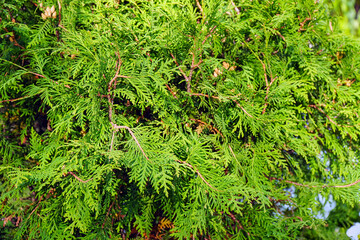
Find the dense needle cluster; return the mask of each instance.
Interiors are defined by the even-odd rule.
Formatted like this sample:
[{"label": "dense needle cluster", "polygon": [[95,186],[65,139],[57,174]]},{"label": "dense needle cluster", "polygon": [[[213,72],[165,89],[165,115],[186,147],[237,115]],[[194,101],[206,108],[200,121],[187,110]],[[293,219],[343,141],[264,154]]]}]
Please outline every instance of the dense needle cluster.
[{"label": "dense needle cluster", "polygon": [[323,208],[315,196],[331,197],[348,208],[358,204],[359,195],[360,169],[358,165],[360,123],[359,42],[340,33],[325,1],[301,0],[175,1],[151,1],[75,0],[41,1],[46,9],[31,1],[7,1],[0,13],[0,74],[0,194],[2,227],[0,233],[9,238],[32,239],[281,239],[309,238],[321,232],[322,236],[342,237],[343,232],[336,233],[315,216]]}]

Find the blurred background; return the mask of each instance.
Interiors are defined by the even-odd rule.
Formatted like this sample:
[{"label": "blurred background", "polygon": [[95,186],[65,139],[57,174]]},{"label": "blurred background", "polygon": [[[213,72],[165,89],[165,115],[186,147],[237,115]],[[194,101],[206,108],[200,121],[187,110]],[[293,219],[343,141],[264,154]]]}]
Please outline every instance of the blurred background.
[{"label": "blurred background", "polygon": [[348,34],[358,37],[360,37],[359,26],[360,4],[360,0],[328,0],[328,2],[333,4],[334,8],[332,15],[337,18],[339,26],[342,30]]}]

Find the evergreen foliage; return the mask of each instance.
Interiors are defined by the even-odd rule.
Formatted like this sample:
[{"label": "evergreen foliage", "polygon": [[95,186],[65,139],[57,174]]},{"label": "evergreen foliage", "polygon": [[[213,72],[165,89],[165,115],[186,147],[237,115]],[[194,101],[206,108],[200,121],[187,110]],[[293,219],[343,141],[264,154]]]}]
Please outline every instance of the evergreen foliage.
[{"label": "evergreen foliage", "polygon": [[[172,0],[160,1],[67,0],[35,2],[22,0],[1,1],[1,21],[0,92],[1,96],[0,181],[2,227],[0,233],[7,239],[126,239],[133,238],[156,239],[280,239],[310,238],[337,239],[345,236],[343,232],[333,233],[337,222],[330,226],[315,217],[322,207],[316,197],[320,194],[326,198],[331,194],[346,210],[359,204],[360,169],[358,165],[360,123],[359,42],[340,32],[327,4],[322,1],[306,0],[293,1],[287,0],[182,1]],[[350,220],[345,218],[341,224],[348,226]]]}]

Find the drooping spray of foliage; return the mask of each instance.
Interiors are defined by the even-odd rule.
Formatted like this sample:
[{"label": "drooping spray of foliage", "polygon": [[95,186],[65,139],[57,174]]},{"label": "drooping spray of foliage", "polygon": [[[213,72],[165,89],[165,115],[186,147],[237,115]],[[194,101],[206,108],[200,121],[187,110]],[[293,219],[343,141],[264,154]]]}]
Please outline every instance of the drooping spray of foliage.
[{"label": "drooping spray of foliage", "polygon": [[[74,1],[68,0],[35,2],[2,0],[0,13],[1,44],[0,69],[1,119],[0,158],[2,235],[8,238],[51,239],[127,239],[131,238],[160,239],[277,239],[311,238],[324,223],[314,217],[322,207],[316,199],[316,195],[330,196],[348,208],[358,204],[360,175],[358,156],[360,125],[359,42],[340,33],[326,3],[312,0],[234,1],[178,1],[174,0],[160,1]],[[342,232],[329,234],[333,230],[322,226],[321,235],[340,239]]]}]

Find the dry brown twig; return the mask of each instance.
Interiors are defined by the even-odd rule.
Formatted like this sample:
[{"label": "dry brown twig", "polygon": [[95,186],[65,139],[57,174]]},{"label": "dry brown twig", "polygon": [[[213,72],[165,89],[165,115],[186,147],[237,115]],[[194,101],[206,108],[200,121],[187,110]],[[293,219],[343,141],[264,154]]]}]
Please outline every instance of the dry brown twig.
[{"label": "dry brown twig", "polygon": [[266,86],[266,95],[264,101],[265,99],[265,104],[263,110],[261,114],[264,114],[269,103],[267,102],[271,85],[272,85],[277,78],[278,77],[273,78],[273,76],[271,72],[270,73],[270,83],[269,83],[267,75],[267,71],[265,63],[259,58],[258,58],[262,66],[264,73],[265,82]]},{"label": "dry brown twig", "polygon": [[190,164],[184,161],[178,160],[176,160],[176,161],[185,165],[194,170],[206,185],[207,185],[211,188],[217,191],[222,191],[218,189],[217,189],[208,183],[199,171],[196,169]]},{"label": "dry brown twig", "polygon": [[313,19],[310,17],[306,18],[305,18],[303,22],[300,23],[300,27],[298,31],[298,32],[305,31],[307,30],[302,28],[304,27],[304,26],[307,21],[311,21]]},{"label": "dry brown twig", "polygon": [[[15,36],[15,32],[13,31],[8,31],[8,29],[6,28],[3,29],[8,33],[12,32],[13,34],[13,35],[9,37],[10,42],[13,42],[13,45],[22,48],[20,49],[25,49],[25,47],[21,46],[17,41]],[[12,19],[14,23],[16,22],[14,18],[12,18]]]},{"label": "dry brown twig", "polygon": [[7,221],[8,223],[10,219],[11,220],[13,216],[13,214],[9,215],[9,216],[2,219],[3,221],[3,227],[5,227],[7,223]]},{"label": "dry brown twig", "polygon": [[148,157],[142,148],[139,142],[134,134],[130,128],[126,126],[119,126],[115,124],[112,123],[114,129],[124,129],[128,130],[128,131],[141,151],[144,156],[148,161],[149,159]]},{"label": "dry brown twig", "polygon": [[17,101],[31,97],[29,96],[23,96],[25,97],[15,98],[17,99],[12,99],[4,100],[0,101],[0,103],[8,102],[12,102]]},{"label": "dry brown twig", "polygon": [[217,26],[214,26],[210,31],[209,33],[202,42],[202,44],[206,44],[205,43],[207,40],[211,35],[213,33]]},{"label": "dry brown twig", "polygon": [[188,77],[182,69],[178,63],[175,57],[172,53],[170,53],[173,59],[179,70],[185,79],[185,80],[187,84],[187,91],[189,92],[191,78]]},{"label": "dry brown twig", "polygon": [[242,109],[243,110],[245,114],[252,118],[255,118],[247,112],[236,100],[232,100],[236,103],[236,105]]},{"label": "dry brown twig", "polygon": [[89,179],[85,181],[80,178],[75,174],[73,172],[69,171],[68,173],[72,175],[74,178],[83,183],[86,183],[92,180],[94,178]]},{"label": "dry brown twig", "polygon": [[29,215],[27,219],[29,219],[34,212],[38,209],[39,205],[41,202],[44,195],[45,194],[41,195],[39,201],[37,205]]},{"label": "dry brown twig", "polygon": [[230,145],[230,143],[228,146],[230,151],[235,159],[237,159],[235,154],[233,150]]},{"label": "dry brown twig", "polygon": [[108,210],[104,221],[102,225],[102,229],[104,229],[105,223],[107,219],[111,209],[112,209],[113,206],[115,202],[115,200],[114,200],[111,205],[110,205]]},{"label": "dry brown twig", "polygon": [[198,119],[191,119],[189,120],[194,121],[205,125],[215,133],[219,134],[220,136],[224,138],[223,134],[215,127]]},{"label": "dry brown twig", "polygon": [[283,180],[278,178],[270,177],[270,180],[277,180],[283,182],[284,182],[298,186],[312,188],[319,188],[317,187],[326,188],[345,188],[353,186],[359,183],[360,183],[360,179],[356,180],[356,181],[349,184],[343,185],[336,185],[332,186],[326,185],[319,186],[313,185],[304,184],[288,180]]},{"label": "dry brown twig", "polygon": [[[25,47],[21,46],[16,40],[15,31],[8,31],[7,28],[4,28],[4,29],[7,33],[12,32],[13,34],[13,35],[9,37],[10,42],[13,42],[14,46],[20,47],[21,49],[25,49]],[[11,22],[16,23],[16,19],[13,17],[11,12],[9,8],[7,8],[9,16],[11,20]],[[1,19],[0,17],[0,21],[1,23]]]}]

